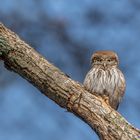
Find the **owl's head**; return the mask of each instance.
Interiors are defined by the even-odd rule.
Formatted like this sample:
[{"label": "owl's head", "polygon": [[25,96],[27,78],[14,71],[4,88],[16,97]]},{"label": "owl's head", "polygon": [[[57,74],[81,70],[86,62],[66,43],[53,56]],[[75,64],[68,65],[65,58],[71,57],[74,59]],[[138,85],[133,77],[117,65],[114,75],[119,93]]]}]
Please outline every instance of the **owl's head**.
[{"label": "owl's head", "polygon": [[116,53],[112,51],[98,51],[94,53],[93,54],[91,58],[91,62],[92,66],[100,66],[104,69],[112,67],[117,67],[119,62],[119,61],[118,57]]}]

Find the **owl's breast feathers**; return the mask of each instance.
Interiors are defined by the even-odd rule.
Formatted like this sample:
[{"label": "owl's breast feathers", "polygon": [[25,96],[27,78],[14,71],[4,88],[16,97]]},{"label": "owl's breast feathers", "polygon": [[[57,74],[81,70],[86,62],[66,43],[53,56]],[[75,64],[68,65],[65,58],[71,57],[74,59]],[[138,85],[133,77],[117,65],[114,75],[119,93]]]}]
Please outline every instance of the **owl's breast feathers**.
[{"label": "owl's breast feathers", "polygon": [[106,70],[96,68],[92,68],[88,73],[84,81],[84,85],[88,91],[94,94],[102,96],[107,103],[113,103],[115,101],[116,103],[114,104],[118,104],[121,100],[125,90],[125,80],[123,75],[121,71],[117,68],[113,68]]}]

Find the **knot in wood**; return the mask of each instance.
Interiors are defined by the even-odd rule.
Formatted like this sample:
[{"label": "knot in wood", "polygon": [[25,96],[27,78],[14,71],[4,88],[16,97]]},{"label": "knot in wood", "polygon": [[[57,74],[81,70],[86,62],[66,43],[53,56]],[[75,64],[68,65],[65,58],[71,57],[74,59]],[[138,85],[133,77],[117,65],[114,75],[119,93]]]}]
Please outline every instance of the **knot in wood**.
[{"label": "knot in wood", "polygon": [[80,106],[80,102],[82,97],[82,93],[78,94],[80,95],[72,94],[70,96],[67,104],[67,108],[68,110],[74,112],[72,111],[78,110],[78,109]]}]

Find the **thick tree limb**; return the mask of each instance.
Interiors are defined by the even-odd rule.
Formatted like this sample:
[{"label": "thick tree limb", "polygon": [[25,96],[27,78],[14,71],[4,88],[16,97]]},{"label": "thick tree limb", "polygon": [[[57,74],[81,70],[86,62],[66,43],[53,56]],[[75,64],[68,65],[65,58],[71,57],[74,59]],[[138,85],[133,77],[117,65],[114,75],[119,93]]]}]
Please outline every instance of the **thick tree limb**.
[{"label": "thick tree limb", "polygon": [[137,140],[140,135],[140,131],[132,126],[117,112],[110,107],[99,97],[97,97],[85,90],[83,86],[76,82],[72,80],[63,73],[57,68],[51,64],[46,60],[32,48],[23,41],[14,33],[9,30],[0,23],[0,58],[3,60],[6,67],[7,68],[17,73],[27,80],[40,90],[44,94],[55,102],[62,107],[72,112],[82,119],[91,126],[91,128],[95,130],[101,139],[106,140]]}]

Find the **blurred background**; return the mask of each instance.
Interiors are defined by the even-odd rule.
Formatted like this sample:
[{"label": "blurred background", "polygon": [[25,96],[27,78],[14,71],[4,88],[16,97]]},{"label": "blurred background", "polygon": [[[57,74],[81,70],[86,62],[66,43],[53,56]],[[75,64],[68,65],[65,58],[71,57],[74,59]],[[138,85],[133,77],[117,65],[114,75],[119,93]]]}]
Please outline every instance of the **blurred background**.
[{"label": "blurred background", "polygon": [[[82,83],[85,76],[90,67],[90,57],[93,52],[97,50],[113,50],[117,52],[120,58],[120,68],[125,75],[127,82],[127,87],[124,99],[119,108],[119,112],[131,123],[136,127],[140,128],[140,15],[140,0],[134,0],[113,1],[109,0],[68,0],[70,1],[62,0],[3,0],[0,5],[0,22],[15,32],[24,40],[44,56],[48,60],[67,74],[73,79]],[[42,94],[33,86],[16,74],[5,69],[2,62],[0,64],[0,140],[94,140],[98,140],[97,136],[88,125],[72,114],[61,108]]]}]

